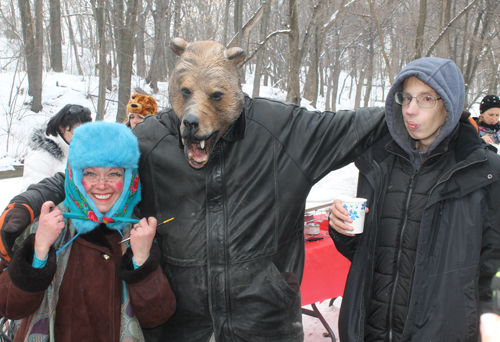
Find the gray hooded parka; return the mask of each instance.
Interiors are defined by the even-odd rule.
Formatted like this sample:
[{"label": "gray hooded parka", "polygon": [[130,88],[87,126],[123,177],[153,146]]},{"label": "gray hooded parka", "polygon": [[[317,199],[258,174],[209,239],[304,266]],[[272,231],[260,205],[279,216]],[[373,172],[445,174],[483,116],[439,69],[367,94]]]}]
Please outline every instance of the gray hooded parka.
[{"label": "gray hooded parka", "polygon": [[[491,279],[500,265],[500,157],[483,147],[474,128],[466,121],[460,121],[464,101],[462,76],[453,62],[437,58],[424,58],[410,63],[399,75],[389,93],[386,104],[386,118],[390,133],[375,144],[355,161],[359,171],[358,196],[368,199],[367,205],[371,210],[366,217],[364,233],[353,238],[342,235],[330,228],[330,233],[339,251],[351,260],[352,264],[346,284],[339,322],[340,340],[345,341],[478,341],[479,315],[491,310]],[[414,75],[433,88],[443,99],[448,117],[436,139],[425,153],[415,150],[415,145],[405,128],[400,105],[394,103],[394,93],[402,90],[403,80]]]}]

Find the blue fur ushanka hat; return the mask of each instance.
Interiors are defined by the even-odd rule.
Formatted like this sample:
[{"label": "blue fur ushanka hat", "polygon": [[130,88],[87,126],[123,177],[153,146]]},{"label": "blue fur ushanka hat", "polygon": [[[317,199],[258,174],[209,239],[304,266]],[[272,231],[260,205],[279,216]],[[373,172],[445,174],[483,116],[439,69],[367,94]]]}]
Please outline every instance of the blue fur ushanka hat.
[{"label": "blue fur ushanka hat", "polygon": [[[137,171],[140,154],[137,139],[128,127],[122,124],[99,121],[83,124],[76,128],[70,143],[68,155],[68,162],[66,172],[65,188],[66,196],[64,204],[71,213],[80,215],[81,219],[73,219],[74,226],[81,234],[91,231],[101,223],[106,223],[109,228],[120,230],[129,224],[125,222],[113,222],[114,217],[130,217],[136,204],[140,201],[140,185]],[[123,192],[108,213],[100,213],[92,200],[87,194],[82,184],[83,170],[89,167],[101,167],[106,168],[115,167],[124,168]]]},{"label": "blue fur ushanka hat", "polygon": [[100,122],[86,123],[76,128],[69,147],[68,159],[71,163],[73,169],[83,169],[89,167],[121,167],[127,169],[137,169],[140,156],[137,139],[130,129],[121,124],[98,121]]}]

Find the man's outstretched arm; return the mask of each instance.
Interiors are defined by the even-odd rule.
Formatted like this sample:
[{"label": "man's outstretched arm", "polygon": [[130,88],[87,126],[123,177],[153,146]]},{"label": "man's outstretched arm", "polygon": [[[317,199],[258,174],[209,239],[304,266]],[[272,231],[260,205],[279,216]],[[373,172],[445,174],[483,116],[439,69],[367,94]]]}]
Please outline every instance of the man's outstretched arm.
[{"label": "man's outstretched arm", "polygon": [[64,185],[65,177],[64,173],[56,173],[53,177],[47,178],[35,184],[30,185],[26,191],[14,197],[2,214],[0,218],[0,233],[1,237],[0,246],[0,257],[9,263],[12,253],[12,248],[17,237],[32,223],[35,218],[39,216],[42,204],[47,201],[51,201],[57,204],[61,203],[65,197]]}]

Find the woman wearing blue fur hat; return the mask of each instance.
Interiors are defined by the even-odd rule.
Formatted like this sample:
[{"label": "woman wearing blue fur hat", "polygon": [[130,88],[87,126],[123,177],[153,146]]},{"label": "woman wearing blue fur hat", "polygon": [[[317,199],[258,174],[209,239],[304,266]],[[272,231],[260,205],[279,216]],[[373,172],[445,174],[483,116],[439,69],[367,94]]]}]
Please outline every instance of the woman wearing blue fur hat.
[{"label": "woman wearing blue fur hat", "polygon": [[339,317],[339,333],[341,341],[389,342],[404,341],[479,341],[479,316],[493,311],[491,281],[500,266],[500,157],[483,145],[475,129],[464,114],[465,86],[461,72],[453,61],[439,58],[423,58],[411,62],[399,73],[387,96],[385,111],[389,134],[375,143],[355,161],[359,171],[357,195],[366,199],[370,212],[365,216],[364,233],[351,235],[352,228],[344,222],[352,222],[338,199],[330,208],[330,234],[338,250],[352,262],[347,280]]},{"label": "woman wearing blue fur hat", "polygon": [[11,319],[23,319],[14,341],[104,341],[143,341],[141,327],[152,328],[165,322],[175,311],[176,303],[174,295],[167,280],[160,267],[161,250],[153,241],[156,230],[156,218],[150,217],[147,221],[144,217],[130,232],[130,248],[124,249],[120,243],[129,230],[128,221],[135,206],[140,200],[141,191],[137,169],[139,154],[137,139],[126,126],[115,123],[98,122],[85,124],[76,129],[69,150],[65,187],[66,200],[56,208],[52,202],[44,202],[39,219],[18,239],[20,245],[15,252],[7,272],[3,272],[0,278],[0,313]]}]

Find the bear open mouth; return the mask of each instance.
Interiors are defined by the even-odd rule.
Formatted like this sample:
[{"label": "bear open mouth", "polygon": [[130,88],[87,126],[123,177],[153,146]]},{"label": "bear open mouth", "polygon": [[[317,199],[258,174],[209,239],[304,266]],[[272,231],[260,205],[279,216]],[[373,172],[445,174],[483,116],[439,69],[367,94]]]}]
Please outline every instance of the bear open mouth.
[{"label": "bear open mouth", "polygon": [[215,142],[217,135],[217,130],[207,138],[202,140],[194,140],[183,138],[184,149],[185,155],[190,165],[194,168],[198,169],[204,167],[208,161],[210,154]]}]

